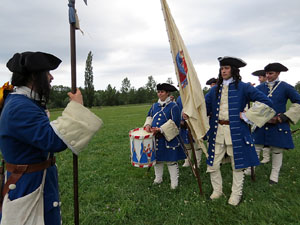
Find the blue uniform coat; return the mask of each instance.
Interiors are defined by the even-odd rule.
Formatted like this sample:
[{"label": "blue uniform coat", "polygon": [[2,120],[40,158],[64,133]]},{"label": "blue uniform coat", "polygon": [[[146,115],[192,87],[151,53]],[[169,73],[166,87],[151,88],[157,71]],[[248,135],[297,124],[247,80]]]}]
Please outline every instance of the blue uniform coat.
[{"label": "blue uniform coat", "polygon": [[[269,106],[272,106],[272,102],[261,92],[256,89],[249,84],[239,81],[237,89],[234,83],[229,84],[228,95],[228,101],[230,128],[231,136],[233,147],[233,153],[234,157],[235,169],[248,168],[246,167],[259,165],[259,161],[255,150],[254,141],[251,135],[248,125],[244,121],[240,119],[240,112],[243,112],[248,102],[253,101],[258,101],[263,103]],[[209,143],[207,164],[212,166],[214,162],[215,148],[215,141],[217,132],[219,112],[222,89],[223,86],[221,84],[219,92],[216,96],[216,90],[217,86],[212,87],[205,97],[206,104],[208,116],[210,116],[210,128],[207,134]]]},{"label": "blue uniform coat", "polygon": [[[257,128],[254,133],[255,144],[266,145],[282,148],[293,149],[294,147],[293,141],[289,124],[288,122],[284,123],[272,124],[268,123],[261,128]],[[292,103],[296,103],[300,104],[300,96],[298,92],[292,86],[287,83],[282,81],[269,98],[273,103],[273,107],[277,114],[286,112],[286,104],[289,99]],[[270,90],[269,89],[267,83],[264,83],[256,87],[266,95],[268,95]],[[280,81],[276,81],[274,88],[278,83]]]},{"label": "blue uniform coat", "polygon": [[[186,158],[182,145],[178,136],[169,141],[168,142],[162,134],[161,137],[156,139],[156,157],[157,161],[176,161],[181,160]],[[174,122],[179,128],[181,118],[179,109],[176,103],[170,101],[164,108],[158,103],[153,104],[148,113],[148,116],[153,118],[152,122],[151,127],[160,127],[170,119],[174,121]]]},{"label": "blue uniform coat", "polygon": [[[56,135],[51,126],[48,118],[43,108],[38,105],[34,100],[30,99],[25,96],[17,94],[11,94],[7,96],[1,116],[0,121],[0,147],[3,156],[6,162],[14,164],[33,164],[42,162],[46,160],[49,153],[53,156],[53,153],[61,151],[67,148],[63,141]],[[55,165],[48,168],[47,170],[44,189],[44,216],[46,225],[55,225],[60,224],[61,220],[60,215],[60,210],[59,206],[54,207],[59,203],[58,178],[57,169]],[[16,184],[16,189],[9,191],[9,199],[12,200],[19,198],[31,193],[39,187],[41,183],[43,175],[43,171],[36,172],[24,174]],[[8,172],[8,177],[11,175]],[[55,201],[57,204],[53,204]]]}]

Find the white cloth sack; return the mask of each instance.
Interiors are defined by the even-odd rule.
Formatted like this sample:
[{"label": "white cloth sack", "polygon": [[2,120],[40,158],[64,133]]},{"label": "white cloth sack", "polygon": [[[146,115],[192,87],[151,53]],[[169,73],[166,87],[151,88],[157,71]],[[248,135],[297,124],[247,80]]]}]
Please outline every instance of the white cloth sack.
[{"label": "white cloth sack", "polygon": [[41,185],[33,192],[23,197],[16,199],[12,201],[8,198],[8,193],[5,195],[3,203],[2,212],[2,216],[1,225],[44,225],[44,203],[43,192],[45,180],[46,172],[45,168]]}]

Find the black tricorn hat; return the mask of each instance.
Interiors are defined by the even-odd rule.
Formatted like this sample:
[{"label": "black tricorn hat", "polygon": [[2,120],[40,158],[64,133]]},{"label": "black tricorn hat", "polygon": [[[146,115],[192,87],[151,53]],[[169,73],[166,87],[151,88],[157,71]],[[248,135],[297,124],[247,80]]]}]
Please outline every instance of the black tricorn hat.
[{"label": "black tricorn hat", "polygon": [[157,90],[163,90],[169,92],[173,92],[178,90],[172,85],[168,83],[160,83],[158,84],[157,85]]},{"label": "black tricorn hat", "polygon": [[218,57],[219,63],[220,61],[220,66],[227,66],[227,65],[236,67],[237,68],[243,67],[247,65],[248,64],[241,59],[233,57],[227,56],[223,56],[225,57]]},{"label": "black tricorn hat", "polygon": [[216,78],[213,78],[209,79],[206,83],[206,85],[211,85],[213,83],[217,83],[217,79]]},{"label": "black tricorn hat", "polygon": [[57,68],[61,62],[61,60],[55,56],[47,53],[39,52],[31,52],[27,51],[27,52],[13,54],[15,55],[8,61],[6,65],[8,69],[12,72],[14,72],[22,74],[27,74],[33,72],[49,71]]},{"label": "black tricorn hat", "polygon": [[279,63],[275,62],[276,63],[271,63],[266,66],[265,66],[264,70],[267,72],[271,71],[280,72],[284,72],[288,71],[288,68],[283,65]]},{"label": "black tricorn hat", "polygon": [[252,75],[257,76],[266,76],[266,74],[265,70],[256,70],[258,71],[254,71],[252,74]]}]

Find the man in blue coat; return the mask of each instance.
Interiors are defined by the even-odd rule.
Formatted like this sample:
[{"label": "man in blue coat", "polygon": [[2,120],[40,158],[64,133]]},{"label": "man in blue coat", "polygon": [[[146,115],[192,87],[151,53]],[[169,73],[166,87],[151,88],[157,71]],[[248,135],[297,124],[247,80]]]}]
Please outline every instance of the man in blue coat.
[{"label": "man in blue coat", "polygon": [[65,109],[61,117],[51,122],[50,121],[45,111],[53,77],[50,71],[56,69],[62,61],[55,56],[47,53],[39,52],[24,52],[15,54],[7,63],[8,69],[13,72],[11,82],[16,87],[14,91],[10,90],[9,93],[5,90],[6,94],[0,96],[5,98],[0,99],[0,108],[1,112],[0,123],[0,148],[6,164],[6,181],[2,193],[4,198],[2,207],[1,224],[13,225],[28,224],[55,225],[61,224],[60,205],[58,185],[58,174],[55,162],[54,153],[62,151],[69,147],[76,155],[86,146],[91,138],[100,127],[102,122],[97,116],[83,106],[83,99],[79,90],[74,94],[68,93],[71,101]]},{"label": "man in blue coat", "polygon": [[[256,88],[266,94],[270,100],[272,100],[276,115],[262,127],[255,130],[254,135],[256,148],[261,149],[265,145],[269,145],[272,153],[272,169],[269,181],[270,184],[278,184],[279,173],[282,165],[283,155],[283,150],[288,149],[293,149],[294,147],[293,141],[289,124],[290,123],[296,124],[300,118],[300,96],[294,87],[283,81],[278,80],[281,72],[285,72],[289,69],[280,63],[271,63],[264,67],[266,74],[267,82],[263,83]],[[286,105],[288,100],[290,100],[292,104],[288,110],[286,110]]]},{"label": "man in blue coat", "polygon": [[[230,157],[232,166],[233,174],[232,191],[228,203],[234,206],[238,205],[241,200],[244,176],[243,170],[250,166],[257,166],[259,162],[255,149],[253,140],[247,123],[252,123],[261,126],[276,114],[271,107],[272,103],[263,93],[254,88],[251,84],[242,82],[239,72],[239,68],[247,64],[242,60],[237,58],[225,56],[218,58],[220,65],[219,75],[217,85],[213,86],[205,98],[208,116],[210,116],[210,128],[207,134],[209,146],[208,149],[207,170],[210,174],[211,182],[213,188],[213,192],[209,198],[216,199],[221,197],[223,193],[222,188],[222,179],[220,169],[220,164],[226,153]],[[260,101],[259,107],[253,108],[244,113],[244,109],[249,101]]]}]

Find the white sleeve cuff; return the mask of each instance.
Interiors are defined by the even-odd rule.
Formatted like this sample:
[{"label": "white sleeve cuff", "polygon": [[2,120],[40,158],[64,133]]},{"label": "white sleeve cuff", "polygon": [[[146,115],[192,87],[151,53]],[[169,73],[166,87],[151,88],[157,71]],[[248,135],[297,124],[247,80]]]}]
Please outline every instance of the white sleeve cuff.
[{"label": "white sleeve cuff", "polygon": [[56,119],[50,123],[55,132],[64,142],[72,151],[74,154],[78,155],[88,144],[91,139],[95,133],[99,130],[103,123],[101,119],[89,110],[82,105],[74,101],[71,101],[64,110],[61,116]]},{"label": "white sleeve cuff", "polygon": [[162,132],[165,137],[167,141],[171,141],[173,139],[179,134],[179,130],[177,126],[176,125],[173,120],[170,119],[160,127],[163,132]]}]

